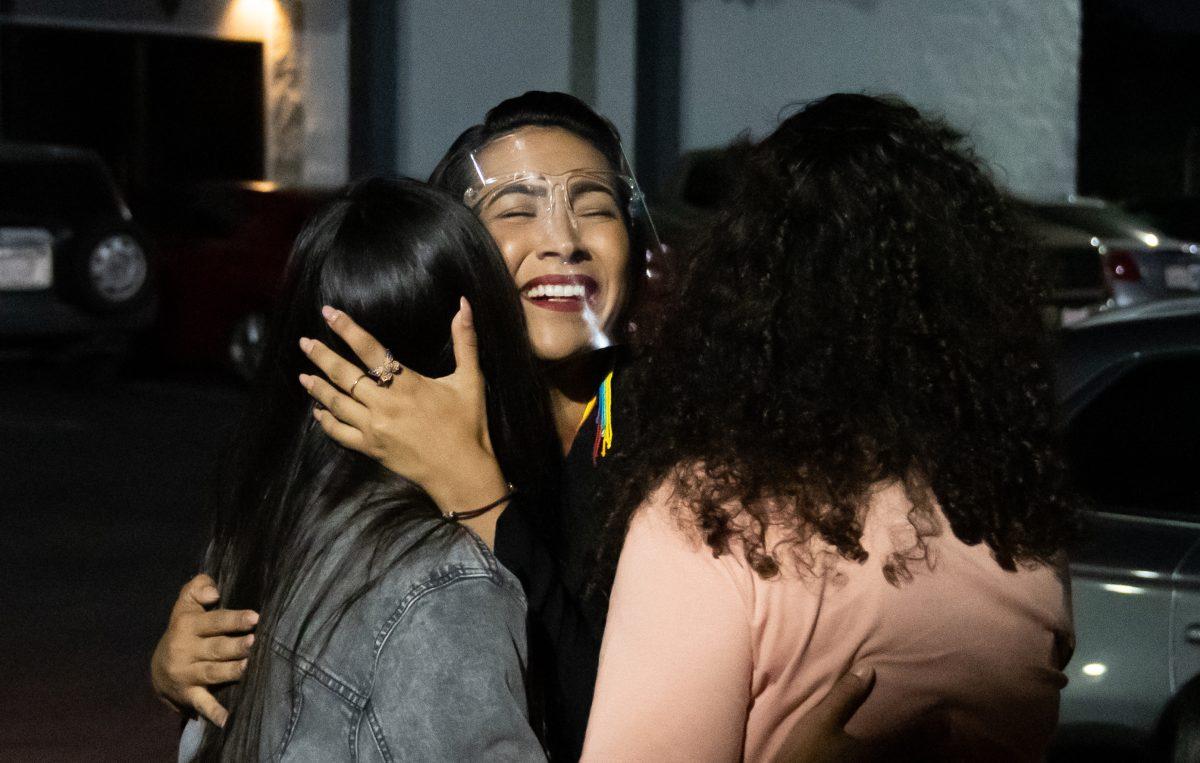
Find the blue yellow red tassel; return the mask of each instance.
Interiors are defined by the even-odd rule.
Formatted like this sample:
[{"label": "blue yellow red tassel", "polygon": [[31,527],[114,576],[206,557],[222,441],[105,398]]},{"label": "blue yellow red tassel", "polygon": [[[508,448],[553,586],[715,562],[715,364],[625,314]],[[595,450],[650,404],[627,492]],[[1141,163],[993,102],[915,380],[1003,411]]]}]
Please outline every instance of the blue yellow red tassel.
[{"label": "blue yellow red tassel", "polygon": [[612,406],[612,373],[610,370],[598,390],[595,409],[596,419],[596,436],[593,448],[593,460],[594,464],[599,458],[605,457],[613,442]]}]

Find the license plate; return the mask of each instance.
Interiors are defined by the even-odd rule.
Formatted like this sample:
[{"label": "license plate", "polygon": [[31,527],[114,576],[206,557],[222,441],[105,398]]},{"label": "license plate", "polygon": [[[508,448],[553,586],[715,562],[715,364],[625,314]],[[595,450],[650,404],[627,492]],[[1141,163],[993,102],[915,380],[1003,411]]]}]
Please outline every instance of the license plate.
[{"label": "license plate", "polygon": [[3,228],[0,232],[0,290],[16,291],[21,290],[37,290],[49,288],[53,281],[52,237],[48,231],[37,229]]},{"label": "license plate", "polygon": [[1168,265],[1165,269],[1165,283],[1167,288],[1194,291],[1200,291],[1200,265]]}]

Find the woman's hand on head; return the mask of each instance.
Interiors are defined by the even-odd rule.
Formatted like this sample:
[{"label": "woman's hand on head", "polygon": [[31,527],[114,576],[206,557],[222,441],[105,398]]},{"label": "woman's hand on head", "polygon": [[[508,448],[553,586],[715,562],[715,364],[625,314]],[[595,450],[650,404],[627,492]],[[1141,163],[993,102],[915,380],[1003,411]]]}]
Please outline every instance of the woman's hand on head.
[{"label": "woman's hand on head", "polygon": [[[319,405],[313,415],[328,435],[343,446],[366,455],[422,487],[444,512],[470,510],[490,503],[506,492],[504,478],[492,450],[486,414],[485,382],[479,368],[476,337],[469,304],[464,298],[451,326],[456,372],[441,378],[429,378],[402,367],[389,384],[384,386],[317,340],[301,339],[301,348],[325,376],[301,374],[300,382]],[[367,368],[379,368],[386,362],[387,349],[342,311],[327,307],[322,312],[331,329],[345,341]],[[466,522],[490,543],[499,510]]]},{"label": "woman's hand on head", "polygon": [[177,711],[186,712],[195,711],[218,726],[224,726],[228,713],[212,694],[210,687],[240,680],[244,672],[254,636],[249,633],[258,622],[258,614],[249,610],[207,609],[220,599],[212,577],[200,574],[184,585],[172,609],[167,630],[158,643],[151,660],[151,681],[160,699]]}]

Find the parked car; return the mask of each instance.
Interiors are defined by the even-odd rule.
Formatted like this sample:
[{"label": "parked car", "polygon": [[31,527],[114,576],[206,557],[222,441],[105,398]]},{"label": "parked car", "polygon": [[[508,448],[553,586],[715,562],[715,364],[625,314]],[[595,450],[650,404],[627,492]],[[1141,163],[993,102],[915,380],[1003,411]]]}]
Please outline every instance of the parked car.
[{"label": "parked car", "polygon": [[216,182],[177,188],[158,189],[139,205],[164,254],[161,272],[163,303],[156,331],[162,354],[173,364],[192,367],[223,366],[248,379],[255,371],[262,349],[266,317],[280,288],[282,275],[293,242],[306,221],[334,192],[321,189],[282,189],[269,182],[251,181],[247,182]]},{"label": "parked car", "polygon": [[[1049,300],[1056,319],[1076,320],[1104,308],[1121,307],[1157,299],[1200,294],[1200,244],[1172,237],[1151,223],[1115,205],[1096,200],[1073,197],[1061,202],[1040,203],[1014,200],[1024,223],[1047,257],[1045,276],[1050,280]],[[693,151],[683,154],[671,179],[651,201],[654,217],[664,241],[675,249],[686,251],[689,238],[703,226],[736,185],[740,149],[736,146]]]},{"label": "parked car", "polygon": [[121,348],[130,335],[148,327],[153,319],[156,301],[150,242],[132,216],[101,159],[94,153],[80,149],[0,142],[0,341],[5,346],[95,346],[110,351]]},{"label": "parked car", "polygon": [[1110,759],[1135,759],[1152,746],[1200,751],[1200,491],[1200,333],[1200,298],[1155,302],[1103,312],[1062,331],[1057,368],[1057,384],[1065,427],[1065,451],[1075,485],[1086,502],[1082,543],[1072,552],[1071,568],[1077,648],[1067,670],[1069,682],[1062,695],[1059,749],[1069,760],[1083,750]]},{"label": "parked car", "polygon": [[1122,307],[1160,299],[1200,294],[1200,244],[1172,238],[1149,222],[1115,205],[1096,200],[1073,198],[1061,203],[1023,203],[1021,207],[1029,222],[1031,231],[1050,255],[1054,303],[1064,307]]}]

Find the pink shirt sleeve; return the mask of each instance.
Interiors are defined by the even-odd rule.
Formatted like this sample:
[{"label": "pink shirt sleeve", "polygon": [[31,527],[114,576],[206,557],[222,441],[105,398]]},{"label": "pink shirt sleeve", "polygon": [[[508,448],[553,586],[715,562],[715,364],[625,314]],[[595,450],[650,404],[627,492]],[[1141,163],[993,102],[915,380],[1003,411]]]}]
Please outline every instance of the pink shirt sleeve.
[{"label": "pink shirt sleeve", "polygon": [[727,554],[717,559],[699,537],[681,528],[667,506],[669,492],[659,489],[636,514],[623,547],[612,592],[597,681],[583,753],[583,761],[736,761],[742,757],[752,673],[752,657],[748,598],[750,591],[739,562]]}]

